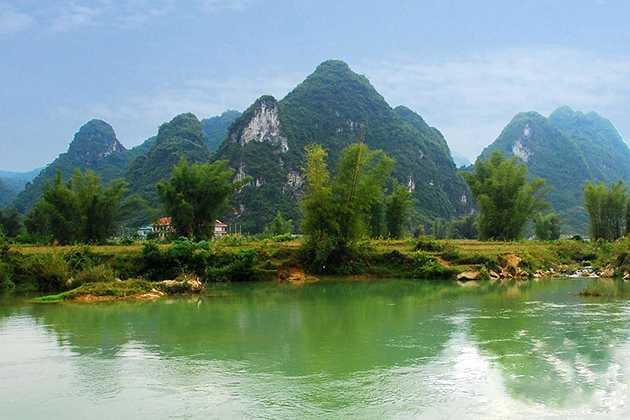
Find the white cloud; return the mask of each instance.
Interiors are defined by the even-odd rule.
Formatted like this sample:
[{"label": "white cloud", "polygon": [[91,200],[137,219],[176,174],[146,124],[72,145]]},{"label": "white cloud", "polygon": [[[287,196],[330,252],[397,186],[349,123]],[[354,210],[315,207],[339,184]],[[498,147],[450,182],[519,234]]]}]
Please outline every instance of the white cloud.
[{"label": "white cloud", "polygon": [[620,131],[630,133],[630,126],[625,127],[623,121],[630,107],[630,57],[605,57],[595,52],[551,46],[539,47],[505,49],[435,61],[423,58],[403,57],[362,63],[360,69],[392,105],[403,104],[417,111],[430,123],[442,131],[451,146],[472,159],[496,138],[514,115],[521,111],[535,110],[547,114],[559,106],[567,104],[584,111],[595,110],[619,124]]},{"label": "white cloud", "polygon": [[10,5],[5,3],[0,3],[0,36],[8,35],[26,30],[33,25],[34,21],[32,17],[25,13],[20,12]]},{"label": "white cloud", "polygon": [[210,11],[224,10],[226,9],[240,11],[244,11],[252,4],[261,2],[263,0],[199,0],[203,8],[204,9]]},{"label": "white cloud", "polygon": [[67,32],[78,28],[102,26],[104,24],[103,19],[107,14],[107,8],[100,4],[93,6],[79,5],[71,1],[65,8],[61,9],[59,14],[54,19],[51,26],[51,30],[55,32]]},{"label": "white cloud", "polygon": [[55,5],[45,7],[50,17],[50,28],[55,32],[67,32],[88,27],[96,27],[113,26],[117,28],[137,28],[155,23],[159,19],[170,14],[197,12],[214,12],[222,10],[235,10],[242,11],[247,9],[252,4],[260,2],[262,0],[197,0],[193,1],[175,0],[78,0],[74,1],[62,0],[57,0]]}]

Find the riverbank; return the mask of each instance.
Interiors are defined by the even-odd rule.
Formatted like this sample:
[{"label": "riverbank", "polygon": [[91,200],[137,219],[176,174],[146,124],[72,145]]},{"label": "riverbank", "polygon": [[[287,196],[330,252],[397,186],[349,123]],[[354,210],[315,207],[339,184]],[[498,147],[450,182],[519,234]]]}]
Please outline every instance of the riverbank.
[{"label": "riverbank", "polygon": [[[69,292],[84,285],[101,284],[121,285],[128,280],[142,281],[162,293],[189,293],[186,287],[160,291],[159,282],[180,279],[184,276],[193,276],[202,284],[221,282],[265,281],[294,282],[315,281],[320,273],[310,272],[300,263],[300,240],[281,242],[269,240],[255,240],[238,236],[210,242],[195,243],[184,239],[170,244],[151,243],[128,245],[52,247],[34,246],[4,246],[0,252],[0,288],[5,291],[58,293]],[[434,240],[422,237],[408,240],[372,240],[356,244],[361,251],[352,265],[354,271],[338,273],[347,279],[366,278],[405,278],[459,280],[502,278],[510,279],[569,274],[586,265],[599,274],[622,276],[630,269],[630,240],[626,239],[612,243],[569,240],[546,242],[485,242],[470,240]],[[114,292],[107,291],[111,297]]]}]

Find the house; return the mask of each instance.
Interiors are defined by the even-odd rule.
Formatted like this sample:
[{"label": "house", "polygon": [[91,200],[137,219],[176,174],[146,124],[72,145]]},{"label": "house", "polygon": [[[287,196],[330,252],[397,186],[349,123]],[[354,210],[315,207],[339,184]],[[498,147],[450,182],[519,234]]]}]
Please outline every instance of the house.
[{"label": "house", "polygon": [[[174,232],[174,229],[171,223],[171,217],[164,217],[151,224],[150,228],[150,232],[156,232],[159,238],[164,238],[166,235]],[[215,220],[214,235],[216,237],[222,237],[228,234],[227,229],[227,225],[218,220]],[[145,239],[148,232],[141,233],[141,231],[148,228],[147,227],[139,229],[138,234]]]},{"label": "house", "polygon": [[228,234],[227,230],[227,225],[216,219],[215,223],[214,236],[217,237],[222,237]]},{"label": "house", "polygon": [[153,231],[153,227],[149,225],[149,226],[140,227],[137,232],[140,239],[146,239],[148,234]]},{"label": "house", "polygon": [[172,233],[174,230],[171,224],[171,217],[164,217],[151,224],[152,231],[157,233],[159,238],[164,238],[168,234]]}]

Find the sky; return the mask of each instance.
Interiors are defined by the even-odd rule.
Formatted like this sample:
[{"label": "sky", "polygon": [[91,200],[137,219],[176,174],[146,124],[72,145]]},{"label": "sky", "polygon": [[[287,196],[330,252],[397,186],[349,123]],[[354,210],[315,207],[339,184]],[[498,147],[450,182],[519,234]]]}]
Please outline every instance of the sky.
[{"label": "sky", "polygon": [[517,112],[534,110],[546,116],[563,104],[585,112],[593,110],[610,119],[626,140],[630,138],[630,36],[627,21],[630,5],[626,0],[391,0],[355,1],[333,0],[74,0],[0,0],[0,170],[25,171],[44,166],[66,151],[75,133],[90,119],[97,118],[110,122],[123,146],[130,148],[156,134],[159,125],[184,112],[192,112],[200,119],[218,115],[228,109],[244,110],[263,94],[271,94],[280,100],[327,58],[345,60],[355,72],[365,75],[391,106],[406,105],[443,133],[451,148],[472,160],[500,134]]}]

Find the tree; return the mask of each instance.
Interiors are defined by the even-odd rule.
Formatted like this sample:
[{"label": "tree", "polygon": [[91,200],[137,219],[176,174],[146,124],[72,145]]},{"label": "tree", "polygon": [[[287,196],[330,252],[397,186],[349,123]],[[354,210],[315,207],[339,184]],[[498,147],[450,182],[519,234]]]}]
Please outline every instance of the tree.
[{"label": "tree", "polygon": [[66,244],[74,242],[93,243],[103,243],[114,233],[117,227],[116,222],[119,215],[117,212],[120,207],[122,197],[126,191],[127,183],[120,179],[112,180],[107,188],[103,189],[100,183],[100,179],[94,172],[87,170],[84,175],[80,169],[76,168],[72,177],[65,185],[60,171],[58,171],[52,185],[47,182],[42,191],[42,197],[29,217],[28,225],[40,230],[33,233],[43,236],[49,236],[61,244]]},{"label": "tree", "polygon": [[584,199],[584,204],[589,217],[589,232],[592,240],[603,239],[608,241],[618,239],[624,234],[625,230],[628,199],[627,189],[622,180],[611,184],[609,189],[601,182],[596,185],[589,181],[582,188]]},{"label": "tree", "polygon": [[556,240],[560,238],[562,222],[562,215],[554,212],[552,212],[544,216],[539,212],[535,215],[534,222],[534,232],[538,240]]},{"label": "tree", "polygon": [[463,239],[475,239],[478,237],[477,220],[477,214],[472,213],[458,220],[454,220],[452,224],[454,236]]},{"label": "tree", "polygon": [[276,216],[274,219],[270,229],[270,235],[275,236],[286,234],[290,234],[292,227],[292,220],[290,219],[286,221],[284,220],[280,211],[278,211]]},{"label": "tree", "polygon": [[343,151],[334,178],[330,176],[325,163],[326,153],[319,144],[311,144],[306,148],[307,156],[307,166],[304,171],[305,194],[301,204],[304,216],[301,228],[307,238],[303,246],[303,255],[313,269],[324,271],[347,271],[351,268],[343,268],[350,262],[354,242],[374,229],[371,222],[374,206],[383,196],[383,186],[393,167],[393,160],[379,150],[371,151],[363,144],[353,144]]},{"label": "tree", "polygon": [[15,206],[11,206],[4,212],[0,211],[0,225],[1,230],[6,236],[10,238],[14,238],[20,235],[23,231],[24,226],[22,222],[22,218]]},{"label": "tree", "polygon": [[385,215],[387,231],[388,236],[392,238],[401,238],[404,233],[404,224],[408,216],[408,212],[409,208],[414,201],[409,198],[411,193],[405,186],[395,183],[391,195],[387,197]]},{"label": "tree", "polygon": [[388,157],[380,150],[370,151],[366,144],[356,143],[345,148],[338,164],[333,185],[333,193],[337,200],[337,216],[340,222],[339,227],[340,236],[348,240],[355,240],[369,233],[371,224],[376,223],[371,219],[373,206],[382,199],[385,180],[387,180],[393,168],[394,160]]},{"label": "tree", "polygon": [[229,182],[235,171],[231,168],[226,168],[227,161],[217,161],[211,164],[194,164],[191,168],[186,159],[182,157],[178,165],[173,168],[170,181],[162,180],[157,185],[157,191],[165,211],[171,218],[172,225],[177,234],[183,236],[194,239],[208,239],[213,237],[215,221],[227,204],[229,196],[253,178],[249,177]]},{"label": "tree", "polygon": [[517,156],[507,160],[502,153],[495,151],[488,160],[477,159],[472,172],[463,172],[462,175],[470,188],[477,202],[480,212],[478,220],[478,228],[481,239],[514,240],[522,237],[526,224],[533,216],[537,212],[546,208],[550,205],[543,201],[544,196],[551,189],[545,186],[545,180],[537,178],[527,183],[527,169],[524,163],[519,163]]},{"label": "tree", "polygon": [[304,216],[302,231],[307,235],[322,232],[336,236],[346,240],[355,240],[369,232],[372,206],[382,195],[384,183],[393,168],[393,160],[389,158],[380,150],[370,151],[365,144],[354,144],[345,149],[338,164],[335,176],[332,180],[324,162],[327,153],[318,145],[310,145],[307,149],[307,167],[304,173],[306,189],[302,205]]}]

